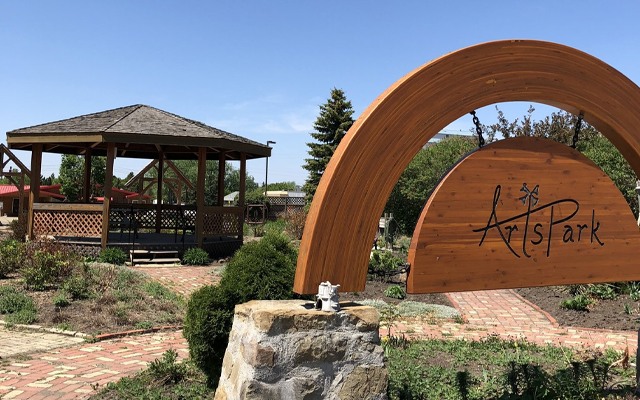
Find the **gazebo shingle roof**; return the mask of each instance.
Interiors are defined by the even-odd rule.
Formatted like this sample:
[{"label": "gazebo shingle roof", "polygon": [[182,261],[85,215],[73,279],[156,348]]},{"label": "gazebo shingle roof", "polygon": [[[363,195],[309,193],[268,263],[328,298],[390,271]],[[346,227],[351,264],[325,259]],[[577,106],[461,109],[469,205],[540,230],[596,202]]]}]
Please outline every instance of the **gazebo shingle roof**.
[{"label": "gazebo shingle roof", "polygon": [[144,105],[133,105],[14,130],[7,132],[7,139],[10,149],[30,150],[33,143],[44,143],[46,152],[80,154],[88,147],[92,148],[94,154],[101,155],[105,152],[107,142],[117,143],[118,156],[153,159],[157,157],[159,145],[168,159],[197,159],[197,147],[208,147],[209,159],[215,159],[220,151],[225,152],[227,159],[238,159],[241,152],[245,153],[248,159],[270,156],[270,148],[258,142],[152,107]]}]

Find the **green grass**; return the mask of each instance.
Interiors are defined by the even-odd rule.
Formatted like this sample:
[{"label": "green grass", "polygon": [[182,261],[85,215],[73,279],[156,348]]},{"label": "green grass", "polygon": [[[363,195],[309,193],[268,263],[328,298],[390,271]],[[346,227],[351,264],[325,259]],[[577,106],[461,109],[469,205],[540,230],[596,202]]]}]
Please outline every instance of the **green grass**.
[{"label": "green grass", "polygon": [[[518,340],[502,340],[495,337],[490,337],[480,342],[459,340],[433,340],[409,342],[399,339],[387,339],[385,350],[389,365],[389,400],[412,399],[460,399],[464,400],[481,399],[607,399],[625,398],[633,393],[634,370],[610,366],[620,355],[611,351],[604,354],[580,353],[561,347],[541,346]],[[616,390],[608,390],[613,383],[617,383]]]}]

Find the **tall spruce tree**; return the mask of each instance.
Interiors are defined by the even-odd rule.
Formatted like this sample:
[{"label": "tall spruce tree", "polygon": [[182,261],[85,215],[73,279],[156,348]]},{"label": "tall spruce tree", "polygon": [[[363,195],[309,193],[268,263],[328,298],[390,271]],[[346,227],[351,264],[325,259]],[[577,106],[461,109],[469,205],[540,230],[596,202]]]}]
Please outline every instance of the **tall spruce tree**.
[{"label": "tall spruce tree", "polygon": [[333,87],[330,97],[326,103],[320,106],[320,113],[314,124],[315,131],[310,134],[317,142],[307,143],[309,149],[308,154],[312,157],[305,160],[304,168],[310,172],[302,190],[306,193],[306,202],[310,203],[315,193],[320,180],[330,159],[341,140],[354,122],[352,116],[354,112],[350,101],[347,100],[344,91]]}]

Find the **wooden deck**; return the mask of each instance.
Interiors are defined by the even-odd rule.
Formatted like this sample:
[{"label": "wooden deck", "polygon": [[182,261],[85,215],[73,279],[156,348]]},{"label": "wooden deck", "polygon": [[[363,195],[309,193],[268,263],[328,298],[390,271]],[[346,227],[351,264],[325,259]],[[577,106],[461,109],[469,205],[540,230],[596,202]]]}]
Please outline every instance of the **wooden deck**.
[{"label": "wooden deck", "polygon": [[[169,250],[176,251],[181,255],[190,248],[197,247],[194,234],[184,234],[184,241],[181,234],[167,233],[140,233],[134,238],[134,233],[123,232],[122,234],[118,232],[110,232],[108,238],[109,241],[108,246],[121,248],[125,252],[132,250],[140,250],[163,251]],[[237,237],[227,236],[220,236],[215,238],[211,237],[207,237],[203,242],[202,248],[209,252],[210,256],[214,258],[223,258],[231,255],[242,246],[243,241]],[[100,238],[62,236],[57,237],[53,235],[54,240],[81,248],[95,248],[86,252],[92,254],[100,251],[101,246],[101,242]]]}]

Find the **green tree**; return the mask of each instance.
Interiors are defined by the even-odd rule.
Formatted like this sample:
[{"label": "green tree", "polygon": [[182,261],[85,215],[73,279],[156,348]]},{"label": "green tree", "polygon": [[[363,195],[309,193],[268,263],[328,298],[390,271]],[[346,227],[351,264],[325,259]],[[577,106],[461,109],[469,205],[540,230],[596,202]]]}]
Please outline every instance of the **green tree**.
[{"label": "green tree", "polygon": [[409,234],[413,231],[426,201],[444,174],[464,155],[477,147],[477,141],[471,137],[449,137],[420,151],[409,164],[394,187],[385,208],[385,212],[392,213],[400,231]]},{"label": "green tree", "polygon": [[60,190],[62,194],[66,196],[67,200],[71,202],[75,202],[79,200],[82,195],[84,162],[79,156],[66,154],[62,156],[59,172],[59,177],[61,185],[62,185]]},{"label": "green tree", "polygon": [[[638,214],[638,200],[635,190],[637,177],[627,161],[613,144],[592,126],[583,121],[575,148],[581,152],[590,159],[607,174],[622,193],[634,214]],[[488,136],[490,140],[494,140],[498,135],[505,138],[523,136],[543,137],[569,145],[573,144],[573,138],[578,117],[565,111],[554,112],[539,121],[533,119],[534,106],[530,106],[526,114],[520,121],[517,117],[514,121],[508,121],[501,110],[496,106],[498,120],[495,124],[483,126],[483,130]]]},{"label": "green tree", "polygon": [[[218,171],[218,160],[209,160],[206,162],[205,183],[205,203],[211,205],[217,203]],[[239,191],[240,183],[240,171],[234,167],[231,163],[227,162],[225,166],[224,191],[225,195],[235,191]],[[176,160],[174,163],[180,172],[196,186],[197,181],[197,160]],[[246,192],[252,191],[259,186],[251,175],[246,175]],[[183,194],[183,202],[187,204],[193,204],[196,200],[194,191],[185,191]],[[176,178],[175,172],[168,168],[165,168],[165,178]],[[155,178],[157,175],[157,170],[153,169],[148,172],[148,175]],[[163,195],[166,202],[169,198],[168,190],[164,190]],[[153,189],[150,193],[156,193]]]},{"label": "green tree", "polygon": [[[68,201],[73,202],[81,200],[84,183],[84,161],[82,157],[75,155],[62,155],[59,171],[59,181],[62,185],[61,189],[61,193],[65,195]],[[102,189],[97,189],[96,184],[103,185],[106,171],[106,161],[105,157],[92,157],[90,190],[92,195],[98,195],[104,192]]]},{"label": "green tree", "polygon": [[343,91],[339,89],[332,89],[330,97],[326,103],[320,106],[320,113],[314,124],[315,131],[310,134],[317,142],[306,143],[309,147],[308,154],[312,157],[305,160],[304,168],[310,173],[302,189],[306,194],[306,199],[308,203],[312,200],[320,180],[324,172],[329,161],[343,137],[350,128],[354,121],[352,117],[354,112],[350,101],[347,100]]}]

